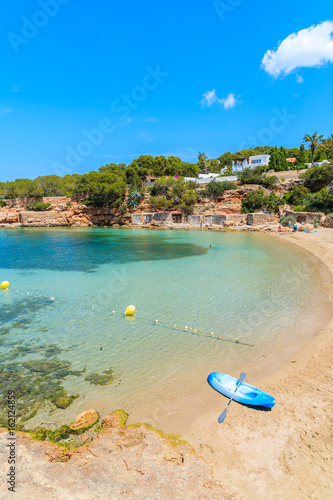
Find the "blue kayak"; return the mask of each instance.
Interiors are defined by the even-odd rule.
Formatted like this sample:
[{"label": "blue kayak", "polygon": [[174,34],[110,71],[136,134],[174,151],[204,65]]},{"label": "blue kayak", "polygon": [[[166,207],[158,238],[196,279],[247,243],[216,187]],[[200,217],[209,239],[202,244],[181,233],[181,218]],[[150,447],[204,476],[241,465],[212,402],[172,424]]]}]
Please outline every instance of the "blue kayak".
[{"label": "blue kayak", "polygon": [[[238,388],[233,398],[233,400],[244,404],[271,408],[275,405],[276,401],[273,397],[259,389],[244,382],[238,387]],[[213,372],[208,377],[208,381],[211,386],[226,397],[231,398],[235,390],[238,379],[229,375],[221,373]]]}]

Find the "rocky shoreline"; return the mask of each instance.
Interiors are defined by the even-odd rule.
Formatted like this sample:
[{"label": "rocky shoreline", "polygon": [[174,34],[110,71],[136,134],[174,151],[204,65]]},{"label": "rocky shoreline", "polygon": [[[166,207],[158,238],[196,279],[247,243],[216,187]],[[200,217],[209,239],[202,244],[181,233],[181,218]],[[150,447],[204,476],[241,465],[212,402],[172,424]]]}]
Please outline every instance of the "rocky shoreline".
[{"label": "rocky shoreline", "polygon": [[[36,435],[17,433],[16,446],[19,454],[17,478],[15,493],[17,499],[35,498],[56,499],[64,498],[101,499],[137,498],[148,499],[155,497],[173,499],[181,498],[192,499],[204,498],[224,500],[231,500],[235,497],[222,486],[219,481],[214,479],[212,466],[201,457],[197,456],[192,446],[177,435],[166,435],[147,424],[126,425],[127,413],[118,410],[100,420],[95,410],[89,410],[77,417],[76,432],[81,432],[82,446],[74,449],[57,445],[49,441],[36,440]],[[8,433],[7,429],[0,429],[0,460],[6,473],[9,469],[6,451]],[[2,480],[0,490],[5,497],[7,493],[7,484]]]},{"label": "rocky shoreline", "polygon": [[240,186],[237,190],[226,191],[224,195],[214,201],[206,200],[201,200],[196,204],[192,213],[188,214],[178,211],[152,211],[149,205],[147,195],[136,209],[121,213],[117,208],[96,208],[88,207],[81,202],[82,200],[63,197],[46,197],[38,201],[50,205],[45,211],[34,211],[25,209],[37,200],[33,199],[22,199],[6,200],[6,206],[0,209],[0,227],[12,228],[23,227],[131,227],[178,229],[193,229],[204,228],[217,230],[229,228],[240,228],[246,230],[273,231],[277,230],[279,218],[284,215],[292,215],[301,226],[301,230],[313,228],[315,220],[325,227],[333,227],[333,219],[320,212],[293,212],[288,205],[281,206],[278,214],[271,214],[267,212],[247,214],[241,214],[241,201],[249,191],[258,190],[258,185]]}]

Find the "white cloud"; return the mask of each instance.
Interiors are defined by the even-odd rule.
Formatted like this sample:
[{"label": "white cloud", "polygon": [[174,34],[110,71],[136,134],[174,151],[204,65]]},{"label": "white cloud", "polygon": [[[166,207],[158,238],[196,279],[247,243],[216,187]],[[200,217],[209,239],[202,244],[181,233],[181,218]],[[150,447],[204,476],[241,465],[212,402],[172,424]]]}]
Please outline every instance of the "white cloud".
[{"label": "white cloud", "polygon": [[230,93],[226,98],[221,99],[217,97],[216,91],[217,90],[213,89],[210,91],[208,91],[203,94],[203,98],[200,103],[202,107],[209,107],[216,103],[217,103],[221,104],[224,108],[225,110],[233,108],[234,106],[238,104],[238,102],[235,94]]},{"label": "white cloud", "polygon": [[302,76],[298,75],[297,74],[296,79],[297,83],[301,84],[302,83],[304,82],[304,78]]},{"label": "white cloud", "polygon": [[213,89],[213,90],[205,92],[203,95],[203,98],[200,103],[202,106],[203,107],[209,107],[213,104],[218,100],[215,89]]},{"label": "white cloud", "polygon": [[226,99],[222,99],[221,102],[223,105],[225,109],[230,109],[234,107],[237,103],[237,98],[236,100],[235,94],[230,93],[227,97]]},{"label": "white cloud", "polygon": [[297,33],[293,33],[281,42],[276,50],[268,50],[264,56],[262,62],[262,66],[264,70],[276,78],[282,74],[287,75],[297,68],[306,67],[319,67],[328,62],[333,62],[333,39],[331,35],[333,31],[333,21],[326,21],[322,23],[300,31]]}]

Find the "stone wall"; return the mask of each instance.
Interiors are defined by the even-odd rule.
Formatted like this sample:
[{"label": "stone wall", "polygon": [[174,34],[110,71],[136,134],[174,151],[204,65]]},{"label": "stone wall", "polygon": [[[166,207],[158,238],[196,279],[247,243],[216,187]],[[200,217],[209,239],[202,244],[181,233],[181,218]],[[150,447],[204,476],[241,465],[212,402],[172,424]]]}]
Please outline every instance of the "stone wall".
[{"label": "stone wall", "polygon": [[314,223],[314,219],[324,220],[325,216],[325,214],[321,212],[295,212],[291,210],[285,210],[284,215],[288,216],[290,215],[294,217],[295,217],[297,222],[302,224],[305,223],[313,224]]},{"label": "stone wall", "polygon": [[68,226],[69,222],[68,217],[64,214],[59,215],[59,212],[41,212],[27,211],[19,214],[19,222],[24,226]]},{"label": "stone wall", "polygon": [[247,224],[250,225],[262,225],[276,222],[276,217],[274,214],[264,213],[250,213],[252,214],[247,214]]},{"label": "stone wall", "polygon": [[159,212],[155,213],[154,214],[153,219],[158,222],[172,222],[172,217],[170,213],[166,213]]},{"label": "stone wall", "polygon": [[198,215],[189,215],[188,218],[188,223],[192,225],[200,225],[200,224],[202,221],[202,217]]},{"label": "stone wall", "polygon": [[18,214],[0,213],[0,224],[15,224],[19,223],[19,216]]},{"label": "stone wall", "polygon": [[66,204],[72,202],[71,198],[65,197],[45,197],[41,199],[31,198],[21,198],[9,200],[5,200],[7,208],[24,209],[28,205],[36,202],[51,203],[52,206],[57,206],[62,205],[66,206]]},{"label": "stone wall", "polygon": [[229,223],[234,223],[234,225],[242,225],[247,223],[247,216],[244,214],[227,214],[225,217],[225,219],[224,224]]},{"label": "stone wall", "polygon": [[142,223],[142,218],[143,218],[142,214],[132,214],[131,218],[131,222],[135,225],[143,224]]},{"label": "stone wall", "polygon": [[333,228],[333,217],[327,216],[326,216],[323,222],[323,226],[327,228]]},{"label": "stone wall", "polygon": [[213,222],[214,225],[223,225],[225,218],[225,216],[223,215],[214,215]]}]

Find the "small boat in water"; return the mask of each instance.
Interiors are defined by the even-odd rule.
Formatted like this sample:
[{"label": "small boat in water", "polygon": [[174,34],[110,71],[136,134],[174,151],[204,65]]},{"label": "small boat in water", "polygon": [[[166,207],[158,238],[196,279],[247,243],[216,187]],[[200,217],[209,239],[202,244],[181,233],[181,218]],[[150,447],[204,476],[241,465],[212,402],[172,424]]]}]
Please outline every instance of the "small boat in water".
[{"label": "small boat in water", "polygon": [[208,377],[209,384],[217,391],[230,399],[234,393],[233,400],[247,405],[260,406],[268,408],[272,408],[276,402],[275,398],[261,390],[244,382],[239,385],[235,394],[235,390],[238,382],[238,379],[229,375],[217,372],[213,372]]}]

